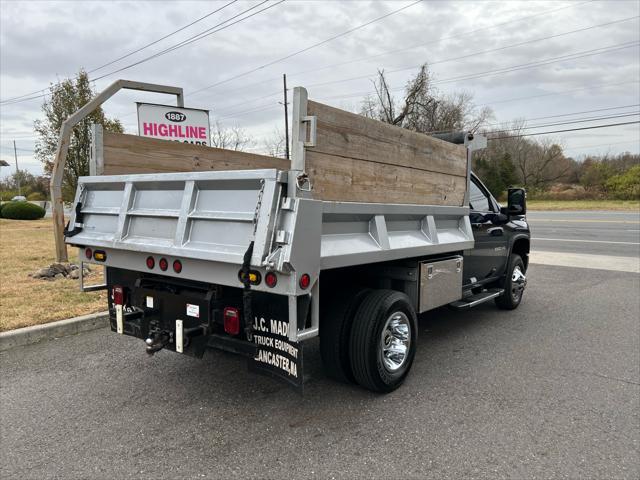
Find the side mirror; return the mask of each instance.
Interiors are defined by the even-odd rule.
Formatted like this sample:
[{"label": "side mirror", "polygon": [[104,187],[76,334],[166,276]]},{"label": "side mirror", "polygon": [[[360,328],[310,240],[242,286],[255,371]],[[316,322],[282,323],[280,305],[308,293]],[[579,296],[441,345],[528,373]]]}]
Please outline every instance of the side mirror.
[{"label": "side mirror", "polygon": [[521,188],[508,188],[508,204],[507,211],[509,215],[526,215],[526,191]]}]

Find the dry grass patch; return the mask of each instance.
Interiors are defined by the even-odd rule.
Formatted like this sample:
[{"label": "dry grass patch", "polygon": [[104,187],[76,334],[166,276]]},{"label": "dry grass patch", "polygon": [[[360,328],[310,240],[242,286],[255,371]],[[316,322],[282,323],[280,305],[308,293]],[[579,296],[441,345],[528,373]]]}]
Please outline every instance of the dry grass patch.
[{"label": "dry grass patch", "polygon": [[527,200],[527,208],[531,210],[593,210],[591,211],[600,210],[633,211],[637,212],[640,211],[640,201],[634,200]]},{"label": "dry grass patch", "polygon": [[[31,278],[27,275],[53,263],[55,258],[51,219],[45,219],[34,221],[23,221],[0,219],[0,331],[6,331],[21,327],[46,323],[53,321],[106,310],[106,291],[80,293],[78,280],[58,279],[51,281]],[[95,270],[88,278],[88,283],[100,283],[102,278],[102,271],[94,269],[93,264],[91,268]],[[76,262],[76,249],[70,249],[70,261]]]}]

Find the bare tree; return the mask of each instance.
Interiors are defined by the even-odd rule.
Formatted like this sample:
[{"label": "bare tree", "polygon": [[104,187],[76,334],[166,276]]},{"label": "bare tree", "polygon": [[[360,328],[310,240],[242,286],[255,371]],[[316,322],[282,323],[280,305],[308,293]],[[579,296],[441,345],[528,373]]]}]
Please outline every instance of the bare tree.
[{"label": "bare tree", "polygon": [[286,158],[286,138],[284,133],[277,128],[273,130],[273,135],[262,142],[267,155],[274,157]]},{"label": "bare tree", "polygon": [[363,100],[360,111],[362,115],[418,132],[429,133],[459,130],[476,131],[493,115],[489,107],[478,108],[474,105],[470,93],[456,93],[448,95],[441,95],[432,88],[430,74],[425,63],[413,79],[409,80],[405,86],[403,98],[400,102],[394,97],[383,70],[378,71],[378,77],[374,83],[375,95],[370,95]]},{"label": "bare tree", "polygon": [[523,136],[525,124],[524,120],[516,120],[509,126],[502,127],[494,132],[484,132],[489,138],[488,148],[482,152],[478,152],[478,159],[497,158],[508,156],[514,164],[519,181],[526,188],[536,191],[544,190],[552,183],[568,179],[574,168],[574,162],[564,155],[562,145],[550,139],[536,140]]},{"label": "bare tree", "polygon": [[245,132],[245,131],[236,125],[228,128],[223,126],[219,120],[216,120],[211,135],[211,143],[213,147],[221,148],[231,150],[243,150],[253,144],[253,140]]}]

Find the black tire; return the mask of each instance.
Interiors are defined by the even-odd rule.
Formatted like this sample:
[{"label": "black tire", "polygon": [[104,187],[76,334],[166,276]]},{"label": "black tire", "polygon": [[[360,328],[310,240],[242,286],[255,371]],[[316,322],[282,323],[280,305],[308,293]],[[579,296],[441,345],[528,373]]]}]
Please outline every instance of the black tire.
[{"label": "black tire", "polygon": [[320,352],[325,374],[330,378],[347,383],[356,383],[352,372],[349,353],[349,345],[353,319],[356,311],[363,299],[370,291],[369,289],[342,292],[336,295],[328,301],[324,301],[323,305],[328,305],[326,312],[322,313],[320,333]]},{"label": "black tire", "polygon": [[522,258],[516,254],[512,254],[510,258],[505,280],[504,285],[505,290],[503,294],[495,299],[495,303],[499,308],[507,310],[514,310],[520,305],[526,284],[526,279],[523,286],[520,282],[514,281],[514,273],[518,268],[523,275],[525,272],[525,267]]},{"label": "black tire", "polygon": [[[354,317],[351,334],[350,349],[351,365],[354,377],[361,386],[372,391],[385,393],[393,391],[403,383],[411,368],[415,355],[417,340],[417,319],[415,311],[408,297],[403,293],[391,290],[374,290],[369,292],[360,305]],[[411,330],[407,336],[409,342],[403,361],[399,363],[397,369],[390,370],[383,358],[383,332],[391,332],[384,327],[397,316],[393,315],[398,313],[402,321]]]}]

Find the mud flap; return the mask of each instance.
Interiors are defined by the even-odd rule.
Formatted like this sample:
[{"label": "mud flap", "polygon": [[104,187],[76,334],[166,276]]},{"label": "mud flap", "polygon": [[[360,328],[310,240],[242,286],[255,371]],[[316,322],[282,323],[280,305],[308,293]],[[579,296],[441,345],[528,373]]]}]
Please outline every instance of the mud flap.
[{"label": "mud flap", "polygon": [[249,360],[249,371],[260,373],[280,380],[295,388],[299,393],[303,393],[304,381],[303,344],[288,340],[289,322],[288,300],[286,296],[267,294],[260,292],[253,292],[252,307],[254,317],[253,332],[253,341],[257,348],[255,357]]}]

